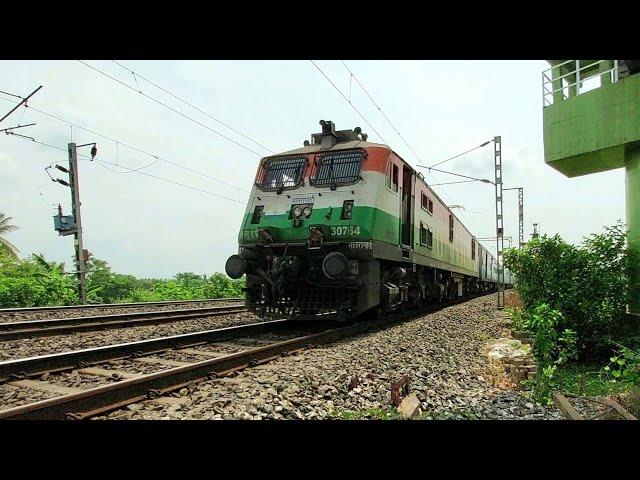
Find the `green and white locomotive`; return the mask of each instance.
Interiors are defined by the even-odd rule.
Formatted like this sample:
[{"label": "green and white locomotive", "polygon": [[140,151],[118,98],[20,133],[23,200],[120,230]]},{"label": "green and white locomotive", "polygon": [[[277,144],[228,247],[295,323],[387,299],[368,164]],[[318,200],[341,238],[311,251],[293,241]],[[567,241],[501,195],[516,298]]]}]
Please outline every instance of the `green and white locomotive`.
[{"label": "green and white locomotive", "polygon": [[[403,305],[416,306],[496,290],[497,265],[493,257],[475,238],[413,168],[388,146],[369,142],[360,129],[336,131],[333,122],[321,120],[322,132],[312,135],[311,142],[305,141],[304,147],[261,159],[239,234],[239,252],[227,260],[225,268],[230,278],[239,278],[246,273],[246,306],[261,317],[309,319],[349,319],[366,312],[390,311]],[[511,273],[505,270],[505,284],[512,283]]]}]

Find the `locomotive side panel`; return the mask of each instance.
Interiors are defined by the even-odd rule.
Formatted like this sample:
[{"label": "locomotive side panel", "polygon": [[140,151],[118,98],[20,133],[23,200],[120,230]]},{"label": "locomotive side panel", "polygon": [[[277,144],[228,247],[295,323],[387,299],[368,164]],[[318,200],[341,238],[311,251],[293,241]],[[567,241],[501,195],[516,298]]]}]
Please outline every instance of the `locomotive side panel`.
[{"label": "locomotive side panel", "polygon": [[[474,277],[478,275],[478,260],[472,256],[473,237],[471,234],[435,193],[429,188],[421,178],[416,177],[416,186],[415,193],[416,203],[414,227],[415,234],[414,249],[418,255],[416,261],[421,264],[420,256],[424,256],[438,261],[439,268],[443,268]],[[453,224],[451,229],[451,220]]]}]

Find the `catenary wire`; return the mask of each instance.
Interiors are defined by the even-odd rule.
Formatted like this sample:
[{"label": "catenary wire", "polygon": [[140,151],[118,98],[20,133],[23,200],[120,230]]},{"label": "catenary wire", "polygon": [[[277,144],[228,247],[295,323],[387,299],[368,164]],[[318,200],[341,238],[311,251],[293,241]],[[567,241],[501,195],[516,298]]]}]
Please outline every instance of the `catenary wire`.
[{"label": "catenary wire", "polygon": [[382,115],[407,147],[414,155],[419,162],[423,162],[421,158],[402,135],[399,130],[381,108],[373,98],[372,96],[360,81],[358,78],[346,64],[345,62],[341,60],[342,63],[347,70],[351,76],[361,88]]},{"label": "catenary wire", "polygon": [[254,150],[236,141],[201,122],[168,105],[145,93],[132,87],[124,82],[81,60],[78,60],[78,62],[106,77],[147,98],[164,107],[203,127],[215,134],[254,154],[262,158],[262,155]]},{"label": "catenary wire", "polygon": [[[161,177],[145,172],[132,169],[98,158],[94,158],[94,161],[104,164],[128,169],[133,172],[186,188],[204,193],[223,199],[231,201],[235,203],[244,204],[241,201],[228,197],[203,189],[172,180]],[[33,142],[44,146],[66,152],[69,151],[65,148],[53,145],[33,139]],[[85,160],[90,160],[90,156],[83,154],[78,154],[78,157],[84,157]]]},{"label": "catenary wire", "polygon": [[[207,174],[168,159],[148,152],[138,147],[126,143],[119,140],[87,128],[76,124],[65,119],[40,109],[25,104],[25,108],[30,108],[39,113],[71,126],[85,131],[115,143],[119,146],[123,146],[130,149],[153,158],[173,165],[195,174],[209,179],[218,183],[223,184],[238,190],[248,192],[248,190],[225,181],[216,178]],[[1,97],[0,98],[1,99],[11,103],[18,103]],[[152,162],[150,165],[156,162]]]},{"label": "catenary wire", "polygon": [[382,141],[386,144],[388,143],[376,129],[371,124],[364,116],[342,92],[334,83],[314,61],[310,59],[310,61],[315,67],[329,82],[340,94],[345,100],[377,135],[379,136]]},{"label": "catenary wire", "polygon": [[246,139],[268,151],[271,153],[275,153],[273,150],[239,131],[205,111],[178,96],[154,82],[134,71],[130,68],[114,60],[111,60],[116,64],[125,70],[131,72],[134,76],[134,78],[139,78],[168,94],[185,104],[196,110]]}]

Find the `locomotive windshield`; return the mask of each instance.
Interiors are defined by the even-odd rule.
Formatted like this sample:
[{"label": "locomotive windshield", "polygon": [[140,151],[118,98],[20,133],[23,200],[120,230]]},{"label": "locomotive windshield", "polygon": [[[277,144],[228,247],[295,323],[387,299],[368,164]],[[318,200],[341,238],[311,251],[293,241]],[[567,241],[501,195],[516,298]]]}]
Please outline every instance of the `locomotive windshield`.
[{"label": "locomotive windshield", "polygon": [[350,184],[357,182],[360,177],[361,166],[365,153],[363,150],[320,153],[316,155],[314,171],[310,179],[310,183],[315,186],[333,186]]},{"label": "locomotive windshield", "polygon": [[267,159],[263,164],[256,183],[257,186],[266,191],[295,188],[301,184],[307,161],[306,156],[297,156],[295,157],[286,157]]}]

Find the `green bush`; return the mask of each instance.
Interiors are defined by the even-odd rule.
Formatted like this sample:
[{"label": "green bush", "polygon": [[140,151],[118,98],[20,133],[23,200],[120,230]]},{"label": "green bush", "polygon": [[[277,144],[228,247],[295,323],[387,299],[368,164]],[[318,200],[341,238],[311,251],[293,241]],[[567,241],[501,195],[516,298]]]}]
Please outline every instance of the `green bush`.
[{"label": "green bush", "polygon": [[[113,272],[107,262],[93,258],[88,261],[87,286],[87,299],[89,303],[106,303],[181,300],[189,300],[243,296],[242,288],[245,284],[245,279],[233,280],[221,273],[215,273],[211,276],[199,275],[189,272],[180,273],[171,279],[158,279],[138,278]],[[46,261],[42,256],[33,255],[23,261],[0,251],[0,308],[61,305],[74,304],[78,302],[75,275],[64,274],[64,265]]]},{"label": "green bush", "polygon": [[640,385],[640,349],[636,350],[623,346],[620,346],[609,360],[609,364],[603,368],[604,375],[610,382],[620,382],[635,385]]},{"label": "green bush", "polygon": [[74,304],[77,300],[77,294],[75,286],[75,278],[64,273],[64,265],[45,261],[42,256],[33,255],[26,259],[22,260],[0,253],[0,308],[8,308]]},{"label": "green bush", "polygon": [[239,297],[243,296],[242,288],[245,284],[245,279],[233,280],[221,273],[215,273],[209,277],[205,275],[201,276],[189,272],[176,275],[172,280],[147,280],[148,284],[144,286],[141,285],[131,290],[126,296],[120,297],[117,301],[126,302],[138,302],[172,300],[190,300],[210,298]]},{"label": "green bush", "polygon": [[[505,252],[505,266],[517,275],[517,287],[525,308],[525,317],[517,320],[520,327],[538,334],[543,342],[559,341],[565,330],[572,332],[563,340],[574,342],[578,358],[606,355],[614,344],[626,336],[629,321],[625,314],[628,295],[628,256],[625,243],[626,233],[623,223],[605,229],[604,233],[590,236],[577,246],[566,243],[557,235],[532,240],[520,249],[513,249]],[[541,355],[547,352],[546,347],[540,347]],[[538,307],[545,309],[536,313]],[[536,325],[526,324],[528,320]]]}]

